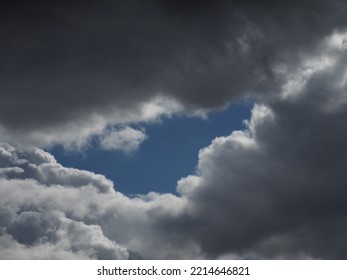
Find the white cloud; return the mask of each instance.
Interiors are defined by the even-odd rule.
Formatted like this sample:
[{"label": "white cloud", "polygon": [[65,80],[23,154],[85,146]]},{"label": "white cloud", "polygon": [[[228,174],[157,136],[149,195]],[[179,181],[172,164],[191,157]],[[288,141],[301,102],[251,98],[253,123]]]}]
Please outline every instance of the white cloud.
[{"label": "white cloud", "polygon": [[61,212],[49,210],[45,212],[41,211],[23,211],[19,214],[12,213],[14,219],[9,221],[6,230],[8,231],[0,236],[0,258],[3,259],[128,259],[128,253],[125,248],[110,240],[103,235],[101,228],[97,225],[88,225],[82,222],[73,220],[66,217]]},{"label": "white cloud", "polygon": [[165,234],[161,228],[161,221],[168,221],[180,216],[186,204],[185,200],[171,194],[162,194],[151,193],[133,198],[129,198],[115,191],[111,182],[103,176],[86,171],[63,167],[55,161],[51,155],[39,149],[19,150],[3,143],[0,150],[0,168],[11,168],[16,164],[24,171],[20,173],[4,172],[0,178],[0,258],[15,258],[24,259],[31,258],[58,259],[63,258],[72,259],[96,258],[121,259],[141,256],[147,258],[194,258],[200,255],[199,247],[190,240],[172,240],[172,236]]},{"label": "white cloud", "polygon": [[331,70],[339,78],[335,78],[334,85],[344,84],[345,79],[343,77],[341,82],[337,79],[341,80],[340,73],[334,70],[338,61],[343,57],[347,47],[347,33],[339,32],[334,32],[319,43],[317,47],[313,52],[308,54],[306,53],[302,55],[301,60],[297,65],[293,65],[289,64],[288,66],[281,64],[275,65],[273,69],[280,78],[283,74],[286,81],[281,88],[281,96],[285,99],[291,99],[296,97],[299,95],[304,93],[310,80],[316,76],[325,74]]},{"label": "white cloud", "polygon": [[140,145],[143,141],[147,139],[147,135],[143,131],[134,129],[130,127],[126,127],[119,129],[113,129],[104,134],[100,140],[100,145],[103,149],[108,150],[119,150],[123,151],[127,153],[133,152],[138,150]]}]

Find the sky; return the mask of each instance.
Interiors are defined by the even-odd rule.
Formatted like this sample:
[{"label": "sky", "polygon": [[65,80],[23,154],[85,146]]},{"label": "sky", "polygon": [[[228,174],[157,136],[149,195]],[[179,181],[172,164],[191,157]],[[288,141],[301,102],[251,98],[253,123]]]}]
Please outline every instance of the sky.
[{"label": "sky", "polygon": [[66,166],[89,170],[103,174],[114,182],[116,190],[128,195],[145,194],[151,191],[163,193],[167,192],[176,193],[176,187],[177,179],[190,174],[195,170],[199,150],[209,144],[215,137],[230,134],[233,130],[246,128],[242,121],[249,117],[252,103],[243,103],[235,104],[229,108],[215,112],[210,113],[208,118],[195,117],[189,118],[178,116],[173,117],[154,124],[140,125],[138,129],[145,130],[147,137],[135,151],[127,151],[121,150],[105,151],[97,147],[90,148],[82,152],[65,151],[60,145],[48,150],[62,164]]},{"label": "sky", "polygon": [[0,259],[311,259],[347,259],[346,153],[347,127],[345,120],[347,116],[347,4],[344,0],[258,1],[253,0],[207,1],[154,0],[146,1],[37,1],[1,4],[0,31],[2,40],[0,51]]}]

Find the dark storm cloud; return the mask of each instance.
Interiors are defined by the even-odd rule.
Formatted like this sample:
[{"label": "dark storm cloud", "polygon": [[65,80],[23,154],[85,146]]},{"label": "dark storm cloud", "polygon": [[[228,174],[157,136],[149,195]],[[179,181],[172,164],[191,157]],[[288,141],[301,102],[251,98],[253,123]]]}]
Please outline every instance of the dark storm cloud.
[{"label": "dark storm cloud", "polygon": [[[319,258],[328,259],[347,258],[345,246],[341,245],[346,243],[345,234],[347,209],[345,199],[347,192],[345,184],[346,180],[347,156],[345,150],[345,144],[347,140],[347,128],[345,120],[347,116],[346,89],[346,34],[341,38],[340,53],[337,58],[330,57],[330,62],[324,65],[326,49],[316,57],[309,60],[316,62],[314,67],[309,68],[309,74],[301,73],[307,71],[308,67],[303,65],[296,69],[293,78],[288,96],[271,102],[267,105],[256,105],[246,131],[233,132],[230,136],[216,138],[211,145],[200,152],[197,176],[187,177],[179,182],[179,190],[190,200],[191,214],[196,226],[191,228],[189,233],[199,239],[204,251],[214,257],[231,252],[263,258]],[[301,79],[295,79],[297,74]]]},{"label": "dark storm cloud", "polygon": [[104,126],[113,119],[112,113],[120,109],[133,108],[160,93],[178,100],[189,110],[202,108],[207,109],[220,107],[249,93],[272,92],[279,86],[272,68],[279,61],[293,63],[297,58],[297,51],[306,51],[314,46],[318,39],[345,25],[344,13],[346,6],[344,1],[226,1],[92,1],[77,2],[53,1],[47,2],[36,1],[23,4],[7,4],[1,10],[1,36],[0,75],[1,89],[0,122],[3,128],[2,134],[13,134],[16,139],[19,132],[29,132],[49,134],[50,129],[69,123],[75,124],[63,129],[70,130],[78,129],[80,120],[88,120],[93,115],[101,115],[107,119]]}]

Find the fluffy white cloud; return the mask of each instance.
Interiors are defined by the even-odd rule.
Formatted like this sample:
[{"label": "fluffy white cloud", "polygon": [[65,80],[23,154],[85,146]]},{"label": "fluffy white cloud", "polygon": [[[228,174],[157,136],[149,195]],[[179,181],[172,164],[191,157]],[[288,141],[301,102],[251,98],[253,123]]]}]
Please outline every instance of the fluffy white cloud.
[{"label": "fluffy white cloud", "polygon": [[[52,259],[59,258],[83,258],[113,259],[136,258],[142,257],[149,258],[193,258],[201,255],[198,246],[191,241],[171,240],[171,235],[166,235],[161,228],[161,220],[172,219],[182,214],[185,204],[185,200],[171,194],[162,195],[154,193],[133,198],[129,198],[115,191],[112,183],[103,176],[86,171],[63,167],[49,154],[40,149],[20,150],[3,143],[0,147],[0,258],[15,258],[19,259],[36,258]],[[22,172],[13,172],[15,166]]]},{"label": "fluffy white cloud", "polygon": [[138,150],[141,143],[146,140],[147,136],[143,131],[134,129],[130,127],[126,127],[124,128],[111,130],[104,134],[100,140],[100,145],[103,149],[108,150],[120,150],[124,151],[128,153]]}]

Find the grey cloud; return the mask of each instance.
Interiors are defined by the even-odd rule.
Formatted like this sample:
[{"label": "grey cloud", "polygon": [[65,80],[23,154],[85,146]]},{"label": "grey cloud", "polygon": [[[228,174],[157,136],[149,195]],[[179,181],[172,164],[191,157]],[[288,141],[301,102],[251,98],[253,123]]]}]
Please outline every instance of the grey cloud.
[{"label": "grey cloud", "polygon": [[[7,141],[24,137],[30,145],[47,146],[56,140],[61,143],[69,141],[63,137],[55,137],[78,130],[70,139],[98,134],[109,124],[116,123],[119,116],[113,112],[131,111],[136,115],[138,106],[160,94],[176,99],[188,110],[219,108],[245,95],[276,92],[278,85],[272,66],[279,61],[292,64],[297,58],[297,52],[309,51],[321,38],[334,30],[345,27],[345,1],[287,1],[279,3],[272,1],[184,1],[113,1],[73,3],[62,1],[36,1],[20,6],[9,4],[2,9],[0,30],[3,41],[0,63],[1,83],[0,131]],[[91,124],[88,131],[86,123]]]},{"label": "grey cloud", "polygon": [[[318,63],[309,70],[310,74],[301,80],[294,79],[289,96],[274,100],[266,105],[256,105],[245,131],[236,131],[226,137],[216,138],[211,145],[200,151],[197,174],[181,180],[178,185],[179,191],[191,202],[189,207],[191,218],[197,225],[191,228],[189,234],[198,238],[205,252],[214,257],[229,253],[260,258],[307,258],[346,259],[344,231],[347,209],[344,200],[346,193],[345,185],[347,161],[345,146],[347,140],[346,113],[345,49],[341,49],[335,62],[326,65]],[[286,73],[287,77],[295,77],[290,73]],[[322,52],[317,57],[322,58]]]}]

